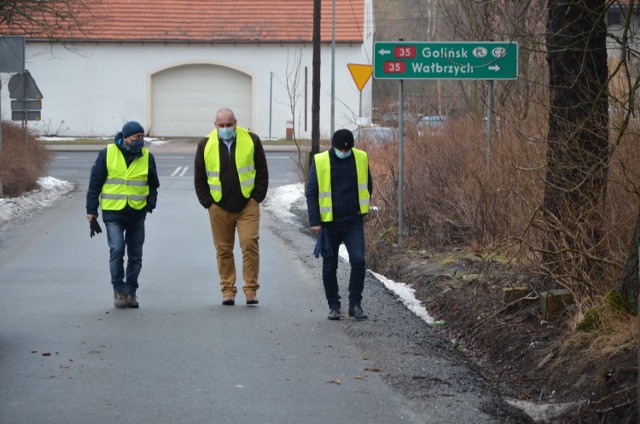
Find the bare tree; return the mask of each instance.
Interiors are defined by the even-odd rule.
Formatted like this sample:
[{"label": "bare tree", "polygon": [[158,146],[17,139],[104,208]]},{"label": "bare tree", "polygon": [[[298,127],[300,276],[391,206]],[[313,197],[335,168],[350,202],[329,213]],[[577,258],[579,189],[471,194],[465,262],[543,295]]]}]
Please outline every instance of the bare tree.
[{"label": "bare tree", "polygon": [[87,12],[87,0],[0,0],[0,26],[7,28],[14,34],[24,34],[33,37],[40,37],[50,39],[59,39],[72,32],[81,29],[83,20]]},{"label": "bare tree", "polygon": [[302,48],[297,48],[292,52],[288,50],[284,82],[278,78],[278,79],[285,88],[287,93],[287,105],[289,109],[292,125],[292,133],[293,141],[296,146],[298,154],[298,171],[305,182],[308,172],[308,165],[311,158],[305,157],[306,153],[302,149],[297,139],[298,129],[302,122],[303,116],[300,116],[298,110],[298,103],[303,93],[304,88],[302,60]]},{"label": "bare tree", "polygon": [[[438,36],[446,40],[461,41],[502,41],[519,43],[519,71],[518,80],[495,85],[495,97],[494,112],[516,123],[531,114],[532,105],[546,101],[546,76],[544,63],[544,36],[545,30],[544,3],[526,0],[481,2],[469,0],[462,1],[450,0],[439,0],[439,5],[442,23],[438,27]],[[450,85],[451,89],[455,90],[457,99],[456,108],[465,114],[469,114],[476,119],[480,118],[485,107],[485,81],[459,81]]]},{"label": "bare tree", "polygon": [[[618,1],[610,1],[610,8],[617,8],[622,18],[617,30],[610,33],[609,37],[613,40],[614,46],[619,52],[618,59],[611,71],[612,105],[614,120],[613,124],[617,132],[613,146],[614,150],[621,145],[624,135],[629,131],[632,120],[637,116],[636,110],[637,106],[636,101],[638,90],[640,86],[640,52],[637,48],[639,35],[637,33],[638,27],[632,24],[638,6],[636,0],[630,0],[625,10]],[[635,226],[628,253],[618,285],[618,289],[623,299],[630,309],[637,310],[640,306],[638,299],[640,292],[640,269],[639,265],[640,227],[640,210],[636,217]],[[640,197],[640,190],[633,191],[636,199]]]},{"label": "bare tree", "polygon": [[[544,263],[551,274],[561,276],[569,273],[581,279],[581,274],[595,282],[601,269],[599,261],[591,261],[586,253],[591,253],[595,258],[601,239],[601,221],[598,213],[605,197],[610,153],[609,149],[608,78],[605,15],[606,0],[548,0],[547,61],[549,65],[550,102],[547,159],[547,172],[543,205],[546,241],[543,256]],[[582,287],[591,292],[594,287]]]},{"label": "bare tree", "polygon": [[298,102],[302,94],[301,91],[303,89],[302,72],[302,52],[300,48],[297,48],[291,55],[291,51],[287,52],[286,74],[284,81],[280,81],[286,89],[288,99],[287,102],[291,115],[293,135],[293,139],[296,144],[298,121],[297,110]]}]

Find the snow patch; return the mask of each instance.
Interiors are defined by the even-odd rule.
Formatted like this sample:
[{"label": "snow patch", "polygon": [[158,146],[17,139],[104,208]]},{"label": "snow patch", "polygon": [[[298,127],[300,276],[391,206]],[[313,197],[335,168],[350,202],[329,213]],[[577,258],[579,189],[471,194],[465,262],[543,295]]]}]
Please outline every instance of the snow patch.
[{"label": "snow patch", "polygon": [[18,218],[31,215],[36,210],[48,206],[54,201],[72,190],[75,187],[71,183],[51,177],[43,177],[37,180],[40,188],[32,191],[22,196],[13,198],[0,198],[0,227]]}]

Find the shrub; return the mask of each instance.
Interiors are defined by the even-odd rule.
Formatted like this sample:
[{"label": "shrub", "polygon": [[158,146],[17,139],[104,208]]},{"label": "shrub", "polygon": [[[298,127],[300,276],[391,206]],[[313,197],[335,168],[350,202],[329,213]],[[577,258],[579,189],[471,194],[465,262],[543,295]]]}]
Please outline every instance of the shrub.
[{"label": "shrub", "polygon": [[2,150],[0,154],[0,180],[3,185],[3,195],[7,197],[15,197],[38,188],[37,179],[43,176],[51,160],[49,152],[38,142],[33,134],[28,130],[25,137],[25,131],[21,126],[11,122],[2,122]]},{"label": "shrub", "polygon": [[[633,127],[618,142],[612,141],[606,201],[593,213],[598,214],[600,227],[592,230],[600,232],[601,240],[597,250],[572,251],[566,256],[576,264],[569,268],[577,271],[556,276],[541,263],[539,255],[545,249],[544,236],[539,227],[539,208],[543,201],[546,173],[546,120],[538,117],[511,121],[502,115],[500,130],[488,145],[485,129],[470,119],[451,120],[445,130],[421,136],[405,130],[404,144],[403,195],[404,238],[406,247],[413,249],[446,248],[461,246],[490,250],[499,249],[533,266],[551,282],[570,289],[580,296],[599,297],[614,289],[631,242],[640,194],[640,173],[635,165],[640,159],[640,151],[637,147],[638,131]],[[362,146],[369,152],[374,182],[373,205],[379,208],[374,219],[369,221],[368,244],[390,244],[389,229],[397,236],[398,208],[398,144]],[[578,272],[583,262],[601,263],[597,277]],[[383,241],[375,234],[387,234]],[[369,246],[371,252],[377,247]]]}]

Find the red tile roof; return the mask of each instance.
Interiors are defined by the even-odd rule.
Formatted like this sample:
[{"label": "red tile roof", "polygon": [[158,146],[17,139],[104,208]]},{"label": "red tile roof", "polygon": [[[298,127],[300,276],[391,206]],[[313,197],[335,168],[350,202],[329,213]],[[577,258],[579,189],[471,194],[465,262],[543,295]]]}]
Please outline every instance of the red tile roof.
[{"label": "red tile roof", "polygon": [[[76,18],[82,25],[81,29],[64,30],[61,24],[53,35],[63,40],[74,41],[119,42],[239,43],[312,42],[314,0],[84,0],[87,7],[77,14]],[[336,43],[359,43],[363,41],[364,0],[336,0]],[[330,42],[332,30],[332,0],[322,0],[321,37],[323,42]],[[49,39],[45,32],[32,29],[20,32],[15,25],[10,31],[1,30],[14,35],[26,34],[30,39]]]}]

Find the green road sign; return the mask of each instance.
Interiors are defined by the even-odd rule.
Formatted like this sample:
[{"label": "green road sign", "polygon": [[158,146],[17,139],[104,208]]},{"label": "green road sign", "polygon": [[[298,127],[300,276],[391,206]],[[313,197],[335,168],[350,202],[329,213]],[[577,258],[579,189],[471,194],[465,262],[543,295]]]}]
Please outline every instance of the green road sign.
[{"label": "green road sign", "polygon": [[406,42],[374,42],[374,78],[379,79],[464,79],[487,80],[513,80],[518,78],[518,42],[486,42],[482,41],[460,42]]}]

